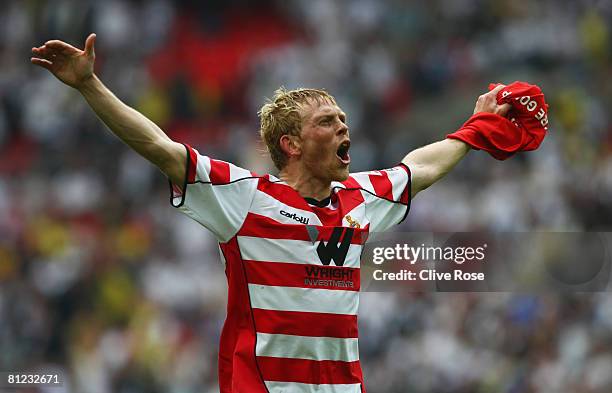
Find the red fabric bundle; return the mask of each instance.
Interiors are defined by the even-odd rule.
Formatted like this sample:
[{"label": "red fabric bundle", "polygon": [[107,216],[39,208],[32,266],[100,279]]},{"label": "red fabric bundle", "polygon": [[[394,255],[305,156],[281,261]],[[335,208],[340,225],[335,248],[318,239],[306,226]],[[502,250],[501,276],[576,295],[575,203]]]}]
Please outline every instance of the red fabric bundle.
[{"label": "red fabric bundle", "polygon": [[[499,160],[505,160],[520,151],[528,151],[537,149],[545,137],[548,126],[548,106],[545,101],[544,95],[538,86],[518,81],[508,85],[497,93],[497,101],[499,105],[506,103],[513,105],[506,117],[490,113],[478,113],[474,115],[457,131],[447,136],[447,138],[458,139],[468,144],[475,149],[486,151]],[[499,84],[489,84],[489,90],[493,89]]]}]

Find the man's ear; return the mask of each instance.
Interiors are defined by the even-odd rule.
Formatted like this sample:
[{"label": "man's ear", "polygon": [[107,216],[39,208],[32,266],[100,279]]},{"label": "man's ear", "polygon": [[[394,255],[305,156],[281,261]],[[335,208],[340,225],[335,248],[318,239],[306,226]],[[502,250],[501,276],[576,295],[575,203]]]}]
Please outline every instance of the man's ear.
[{"label": "man's ear", "polygon": [[293,156],[299,156],[301,153],[301,142],[298,137],[285,134],[285,135],[281,136],[279,143],[281,149],[289,158]]}]

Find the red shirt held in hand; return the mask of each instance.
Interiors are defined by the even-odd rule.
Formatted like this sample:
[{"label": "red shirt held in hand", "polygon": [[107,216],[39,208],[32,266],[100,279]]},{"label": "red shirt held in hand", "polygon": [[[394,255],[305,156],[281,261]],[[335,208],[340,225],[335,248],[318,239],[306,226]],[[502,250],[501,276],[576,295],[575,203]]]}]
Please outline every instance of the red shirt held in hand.
[{"label": "red shirt held in hand", "polygon": [[[476,149],[485,150],[495,158],[499,160],[505,160],[520,151],[529,151],[537,149],[545,137],[548,126],[548,104],[546,104],[544,95],[538,86],[518,81],[508,85],[497,93],[497,104],[510,104],[512,108],[505,117],[490,113],[478,113],[474,115],[457,131],[447,136],[448,138],[461,140]],[[489,90],[493,90],[498,84],[489,84]]]}]

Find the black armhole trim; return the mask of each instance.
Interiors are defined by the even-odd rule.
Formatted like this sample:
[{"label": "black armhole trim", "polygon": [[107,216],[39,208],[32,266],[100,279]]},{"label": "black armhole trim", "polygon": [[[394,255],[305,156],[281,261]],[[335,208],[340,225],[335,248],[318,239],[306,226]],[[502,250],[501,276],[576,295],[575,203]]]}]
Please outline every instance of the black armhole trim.
[{"label": "black armhole trim", "polygon": [[401,166],[406,170],[408,177],[407,188],[408,198],[408,202],[404,203],[400,201],[397,201],[382,197],[365,189],[361,187],[351,187],[343,188],[345,187],[336,186],[332,187],[332,190],[337,189],[350,191],[359,190],[364,191],[371,195],[384,200],[391,203],[400,204],[406,206],[406,211],[404,215],[400,221],[396,225],[404,221],[408,214],[411,206],[411,172],[408,166],[404,163],[400,163],[395,167]]},{"label": "black armhole trim", "polygon": [[[409,187],[408,191],[409,195],[408,202],[404,203],[400,201],[397,201],[380,196],[368,190],[361,187],[347,187],[336,186],[332,187],[332,191],[333,190],[337,189],[351,191],[359,190],[364,191],[369,194],[373,196],[391,203],[400,204],[407,206],[408,210],[410,208],[411,196],[411,191]],[[407,186],[410,187],[411,185],[411,173],[408,167],[405,164],[401,163],[395,167],[401,166],[405,168],[407,172],[408,176],[408,182]],[[407,211],[406,214],[407,216]]]},{"label": "black armhole trim", "polygon": [[[174,205],[173,200],[173,186],[172,182],[168,178],[168,182],[170,187],[170,202],[173,207],[177,208],[183,206],[186,197],[187,189],[187,184],[206,184],[214,186],[220,186],[229,185],[235,183],[239,181],[251,179],[259,179],[263,176],[250,176],[241,178],[231,181],[224,183],[218,183],[214,184],[210,181],[195,180],[194,182],[190,183],[188,182],[190,159],[190,154],[189,150],[187,146],[183,144],[186,149],[186,166],[185,177],[183,185],[183,191],[181,201],[178,205]],[[197,166],[194,170],[197,177]]]},{"label": "black armhole trim", "polygon": [[228,185],[244,180],[255,179],[259,179],[263,177],[261,176],[250,176],[241,178],[231,181],[223,183],[214,183],[214,184],[210,181],[205,181],[197,180],[192,183],[188,183],[191,184],[205,184],[215,186],[223,186]]},{"label": "black armhole trim", "polygon": [[382,197],[361,187],[348,187],[334,186],[331,190],[339,189],[339,191],[345,190],[348,191],[353,191],[360,190],[365,192],[375,197],[386,201],[391,203],[400,204],[407,206],[409,205],[409,203],[407,204],[400,201],[397,201]]},{"label": "black armhole trim", "polygon": [[402,163],[401,163],[397,166],[400,166],[404,168],[407,172],[408,178],[407,188],[406,192],[408,193],[408,201],[406,207],[406,211],[404,215],[400,221],[397,223],[399,224],[403,222],[406,218],[410,210],[411,204],[412,195],[411,190],[411,172],[409,168],[406,164]]},{"label": "black armhole trim", "polygon": [[173,207],[178,208],[184,204],[186,196],[187,190],[188,178],[189,174],[190,156],[189,148],[184,144],[183,145],[186,151],[186,156],[185,175],[183,185],[183,187],[180,204],[176,205],[174,203],[174,196],[173,185],[170,179],[168,179],[170,190],[170,203]]}]

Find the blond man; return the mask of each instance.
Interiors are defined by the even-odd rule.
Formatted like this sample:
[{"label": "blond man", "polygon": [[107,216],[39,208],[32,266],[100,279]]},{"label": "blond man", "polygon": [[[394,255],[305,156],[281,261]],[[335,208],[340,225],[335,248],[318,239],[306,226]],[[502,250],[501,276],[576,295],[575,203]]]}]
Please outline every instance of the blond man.
[{"label": "blond man", "polygon": [[[388,229],[406,218],[412,198],[448,173],[469,151],[470,147],[461,141],[448,139],[412,151],[395,167],[383,170],[350,174],[350,136],[345,114],[330,94],[318,89],[277,90],[274,97],[260,109],[260,133],[278,170],[278,176],[256,174],[230,163],[207,157],[191,147],[172,140],[149,119],[123,103],[107,89],[93,72],[95,34],[87,38],[84,51],[56,39],[33,49],[32,63],[47,69],[61,81],[79,91],[91,107],[112,132],[166,175],[172,184],[172,204],[211,231],[217,237],[228,280],[228,312],[221,338],[219,357],[219,385],[222,393],[267,392],[365,392],[358,350],[357,316],[361,251],[369,233]],[[510,106],[497,104],[495,97],[500,87],[479,97],[473,113],[487,112],[505,115]]]}]

